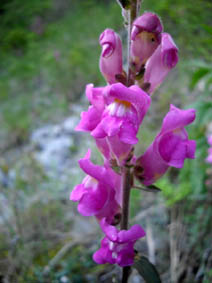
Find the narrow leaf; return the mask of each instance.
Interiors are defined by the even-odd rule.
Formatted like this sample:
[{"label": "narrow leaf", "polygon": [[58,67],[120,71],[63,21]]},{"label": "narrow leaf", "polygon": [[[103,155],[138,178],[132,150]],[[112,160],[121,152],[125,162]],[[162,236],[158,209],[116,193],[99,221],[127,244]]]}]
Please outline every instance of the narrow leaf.
[{"label": "narrow leaf", "polygon": [[161,189],[155,185],[148,185],[150,186],[146,186],[146,188],[151,190],[157,192],[161,191]]},{"label": "narrow leaf", "polygon": [[155,266],[145,257],[138,254],[135,256],[135,260],[133,266],[143,278],[144,279],[146,283],[160,283],[162,282],[160,278],[159,274]]},{"label": "narrow leaf", "polygon": [[190,88],[193,89],[200,80],[206,75],[210,72],[210,68],[204,67],[199,68],[197,71],[196,70],[193,74],[190,85]]}]

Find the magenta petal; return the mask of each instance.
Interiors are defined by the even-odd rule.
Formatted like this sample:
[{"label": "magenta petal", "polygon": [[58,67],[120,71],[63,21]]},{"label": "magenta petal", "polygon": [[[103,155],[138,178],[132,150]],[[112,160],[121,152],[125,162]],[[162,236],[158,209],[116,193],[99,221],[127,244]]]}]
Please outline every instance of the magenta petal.
[{"label": "magenta petal", "polygon": [[125,243],[131,241],[135,241],[142,237],[144,237],[146,234],[142,227],[140,225],[136,224],[135,224],[128,230],[121,230],[118,234],[118,242],[121,243]]},{"label": "magenta petal", "polygon": [[192,159],[196,158],[195,157],[196,143],[196,141],[194,140],[188,140],[186,146],[187,154],[186,152],[186,157]]},{"label": "magenta petal", "polygon": [[101,248],[94,253],[93,258],[94,261],[99,264],[104,264],[106,263],[115,264],[116,261],[115,260],[112,256],[112,251],[109,249],[108,244],[108,240],[105,236],[101,242]]},{"label": "magenta petal", "polygon": [[80,131],[92,131],[97,126],[100,121],[101,117],[101,112],[100,112],[95,108],[92,106],[90,106],[87,112],[82,112],[81,115],[81,119],[80,123],[76,126],[75,130]]},{"label": "magenta petal", "polygon": [[148,186],[152,184],[166,172],[169,166],[166,163],[160,156],[157,149],[157,144],[152,143],[154,144],[150,145],[144,154],[138,158],[136,163],[143,168],[141,172],[136,172],[136,176],[143,184]]},{"label": "magenta petal", "polygon": [[75,186],[70,195],[70,200],[74,201],[75,202],[80,200],[85,192],[86,191],[83,184],[78,184],[80,185]]},{"label": "magenta petal", "polygon": [[119,136],[121,142],[122,140],[122,142],[127,144],[131,144],[133,145],[138,143],[138,140],[136,136],[137,132],[133,126],[132,124],[128,123],[123,123],[123,126],[120,131]]},{"label": "magenta petal", "polygon": [[157,15],[150,12],[146,12],[141,16],[136,19],[133,23],[132,31],[131,36],[132,41],[131,46],[131,51],[130,49],[132,63],[135,65],[137,73],[138,72],[139,72],[141,67],[146,61],[153,53],[160,43],[161,39],[162,25]]},{"label": "magenta petal", "polygon": [[212,146],[212,135],[208,137],[208,144]]},{"label": "magenta petal", "polygon": [[151,98],[150,98],[148,94],[147,94],[137,86],[132,86],[129,88],[120,83],[116,83],[118,84],[114,84],[109,88],[108,89],[108,95],[121,100],[127,101],[131,103],[135,106],[137,110],[144,110],[145,106],[148,108],[150,105]]},{"label": "magenta petal", "polygon": [[186,143],[181,140],[180,136],[175,135],[171,132],[166,134],[161,137],[158,147],[159,152],[164,161],[170,166],[173,166],[177,168],[182,168],[184,163],[184,159],[186,158]]},{"label": "magenta petal", "polygon": [[106,218],[103,218],[100,224],[101,227],[103,232],[104,232],[108,239],[109,239],[114,242],[117,240],[118,235],[118,231],[116,227],[108,224],[106,221]]},{"label": "magenta petal", "polygon": [[130,144],[125,143],[121,142],[121,141],[118,135],[115,136],[107,137],[108,142],[110,146],[111,154],[110,158],[113,159],[115,157],[117,158],[120,164],[119,164],[120,166],[125,159],[126,159],[132,148],[132,145]]},{"label": "magenta petal", "polygon": [[150,89],[147,91],[151,94],[163,81],[168,74],[171,69],[177,64],[178,60],[178,50],[173,40],[169,34],[165,33],[162,34],[162,39],[161,43],[157,48],[150,58],[148,60],[146,64],[146,70],[144,76],[144,82],[146,83],[150,83]]},{"label": "magenta petal", "polygon": [[163,120],[163,124],[162,127],[161,132],[165,132],[179,128],[182,128],[193,122],[195,118],[195,114],[196,110],[194,109],[182,110],[178,108],[171,104],[170,106],[170,110],[166,115]]},{"label": "magenta petal", "polygon": [[83,194],[83,195],[78,205],[78,211],[84,216],[91,216],[97,214],[104,206],[107,200],[108,196],[107,188],[106,188],[102,185],[98,185],[98,188],[96,189],[89,188],[87,189],[87,193]]},{"label": "magenta petal", "polygon": [[[150,12],[146,12],[144,13],[133,22],[133,28],[134,26],[137,27],[141,31],[143,30],[154,33],[159,34],[162,32],[163,28],[162,24],[159,18],[156,14]],[[132,38],[131,38],[132,40],[134,39]]]},{"label": "magenta petal", "polygon": [[103,92],[108,88],[106,87],[98,87],[94,88],[93,85],[94,84],[88,84],[86,87],[86,95],[90,103],[98,110],[102,112],[105,106],[105,102]]},{"label": "magenta petal", "polygon": [[118,263],[121,267],[128,266],[132,265],[134,262],[134,243],[131,243],[127,244],[127,246],[123,247],[118,254],[117,261],[116,259],[117,265]]},{"label": "magenta petal", "polygon": [[106,29],[100,36],[100,41],[99,39],[100,44],[102,47],[102,51],[99,64],[100,70],[103,75],[108,83],[112,84],[116,82],[116,77],[114,77],[118,74],[121,74],[123,70],[122,67],[122,44],[119,35],[112,30],[110,29]]},{"label": "magenta petal", "polygon": [[102,124],[104,123],[102,119],[101,121],[97,126],[91,133],[91,137],[92,136],[97,139],[102,139],[106,137],[107,136],[106,132],[105,132]]},{"label": "magenta petal", "polygon": [[107,142],[107,138],[102,138],[100,139],[96,138],[95,141],[96,139],[96,144],[99,150],[103,155],[106,159],[106,160],[111,158],[110,153],[110,149]]},{"label": "magenta petal", "polygon": [[118,133],[123,122],[123,120],[121,118],[113,116],[108,116],[104,118],[103,118],[101,123],[104,130],[107,134],[109,136],[113,136],[117,134]]},{"label": "magenta petal", "polygon": [[81,169],[87,174],[100,181],[112,187],[114,186],[114,181],[111,177],[111,172],[104,167],[103,166],[95,165],[90,161],[90,155],[89,157],[90,152],[90,150],[85,157],[79,160],[79,164]]}]

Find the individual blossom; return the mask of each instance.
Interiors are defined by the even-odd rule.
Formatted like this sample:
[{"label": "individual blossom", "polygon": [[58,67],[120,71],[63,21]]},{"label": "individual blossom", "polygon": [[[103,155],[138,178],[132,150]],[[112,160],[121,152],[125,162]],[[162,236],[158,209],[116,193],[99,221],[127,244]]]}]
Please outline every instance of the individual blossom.
[{"label": "individual blossom", "polygon": [[101,166],[95,165],[90,161],[90,149],[84,158],[80,159],[79,162],[80,167],[87,175],[83,180],[81,184],[77,185],[73,190],[70,195],[70,199],[75,202],[79,202],[78,207],[78,212],[84,216],[95,216],[99,219],[105,217],[109,223],[112,223],[115,215],[119,214],[120,208],[119,201],[120,203],[120,185],[121,183],[120,176],[114,172],[111,168],[105,166]]},{"label": "individual blossom", "polygon": [[102,73],[106,80],[109,84],[112,84],[116,82],[116,75],[121,74],[122,74],[123,70],[122,63],[122,45],[121,40],[118,34],[116,33],[111,29],[107,29],[100,35],[99,42],[102,47],[102,50],[99,64],[101,73]]},{"label": "individual blossom", "polygon": [[195,159],[195,152],[196,144],[194,140],[189,140],[188,135],[184,127],[193,122],[195,118],[195,109],[182,110],[178,108],[171,104],[170,110],[164,118],[161,130],[153,142],[149,147],[144,154],[137,159],[134,173],[137,178],[141,182],[146,185],[150,185],[153,183],[165,173],[170,166],[178,168],[183,168],[185,158]]},{"label": "individual blossom", "polygon": [[129,230],[123,230],[119,231],[116,227],[108,224],[105,218],[103,218],[100,225],[102,229],[106,236],[102,239],[100,249],[95,252],[93,256],[94,261],[99,264],[104,264],[106,263],[115,264],[115,263],[121,266],[128,266],[133,264],[134,260],[134,245],[137,240],[145,236],[145,232],[142,227],[137,224],[133,225]]},{"label": "individual blossom", "polygon": [[208,143],[210,146],[210,148],[208,150],[208,157],[206,159],[207,162],[212,164],[212,135],[208,137]]},{"label": "individual blossom", "polygon": [[161,22],[159,18],[156,14],[150,12],[146,12],[141,16],[136,19],[133,23],[131,35],[131,64],[135,66],[137,72],[141,71],[140,70],[142,65],[146,63],[147,59],[151,56],[161,42],[161,33],[163,29]]},{"label": "individual blossom", "polygon": [[108,87],[105,93],[107,100],[111,102],[106,106],[102,114],[100,123],[97,126],[92,132],[91,130],[91,135],[96,139],[97,145],[105,157],[111,159],[115,158],[119,164],[127,157],[130,152],[132,148],[138,141],[136,136],[140,125],[150,105],[151,100],[149,96],[142,90],[138,86],[134,85],[129,88],[120,83],[116,83]]},{"label": "individual blossom", "polygon": [[167,33],[162,33],[162,36],[161,43],[153,54],[149,59],[146,64],[144,76],[144,83],[149,84],[149,86],[148,93],[152,93],[162,82],[165,78],[171,69],[175,67],[178,61],[178,49],[175,44],[171,36]]}]

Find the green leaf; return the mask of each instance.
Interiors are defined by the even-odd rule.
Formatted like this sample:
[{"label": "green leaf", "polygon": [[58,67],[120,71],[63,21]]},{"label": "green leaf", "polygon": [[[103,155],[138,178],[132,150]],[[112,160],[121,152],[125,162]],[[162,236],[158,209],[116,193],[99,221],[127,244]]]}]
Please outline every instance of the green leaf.
[{"label": "green leaf", "polygon": [[146,283],[160,283],[162,282],[160,278],[159,274],[155,266],[145,257],[138,254],[135,256],[135,260],[134,263],[132,267],[136,269],[141,276],[142,276]]},{"label": "green leaf", "polygon": [[161,189],[155,185],[148,185],[150,186],[146,186],[146,188],[151,190],[152,191],[158,192],[162,190]]},{"label": "green leaf", "polygon": [[193,74],[190,85],[190,88],[193,89],[200,80],[206,75],[210,72],[210,68],[204,67],[199,68],[197,71],[196,70]]}]

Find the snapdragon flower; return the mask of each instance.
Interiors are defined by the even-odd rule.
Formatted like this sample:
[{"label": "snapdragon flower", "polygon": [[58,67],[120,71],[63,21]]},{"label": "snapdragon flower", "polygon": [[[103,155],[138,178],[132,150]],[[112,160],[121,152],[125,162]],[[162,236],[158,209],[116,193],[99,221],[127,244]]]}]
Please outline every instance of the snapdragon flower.
[{"label": "snapdragon flower", "polygon": [[162,33],[162,36],[161,43],[157,48],[153,54],[148,60],[145,67],[144,79],[144,83],[148,83],[150,86],[148,90],[148,93],[153,93],[153,92],[163,81],[168,74],[171,69],[175,67],[178,61],[178,49],[173,40],[171,36],[167,33]]},{"label": "snapdragon flower", "polygon": [[85,156],[85,157],[79,160],[79,164],[81,169],[87,174],[83,180],[81,184],[77,185],[73,190],[70,195],[70,199],[75,202],[79,202],[78,207],[78,212],[84,216],[95,216],[99,219],[105,217],[109,223],[112,223],[115,215],[119,213],[120,209],[120,185],[121,183],[120,176],[114,172],[111,168],[103,166],[94,165],[90,160],[91,151],[90,153],[90,149]]},{"label": "snapdragon flower", "polygon": [[133,264],[134,260],[134,245],[137,240],[145,236],[145,232],[141,226],[137,224],[133,225],[129,230],[123,230],[119,231],[116,227],[108,224],[105,218],[103,218],[100,224],[101,228],[105,235],[101,242],[101,248],[94,253],[93,257],[94,261],[100,264],[110,263],[111,264],[117,264],[121,266],[128,266]]},{"label": "snapdragon flower", "polygon": [[188,135],[184,127],[193,122],[195,118],[195,109],[182,110],[178,108],[171,104],[170,110],[164,118],[161,130],[153,142],[148,148],[145,153],[138,158],[136,162],[137,166],[135,168],[135,175],[142,183],[146,185],[150,185],[153,183],[165,173],[170,166],[178,168],[182,168],[184,164],[184,159],[186,158],[195,159],[195,152],[196,144],[194,140],[189,140]]},{"label": "snapdragon flower", "polygon": [[99,42],[102,47],[102,50],[99,63],[100,70],[103,75],[108,83],[111,84],[117,82],[116,77],[116,75],[121,74],[123,73],[122,58],[122,43],[120,38],[118,34],[116,33],[111,29],[107,29],[100,35]]},{"label": "snapdragon flower", "polygon": [[132,39],[131,48],[131,63],[136,67],[136,71],[139,72],[141,67],[153,53],[161,42],[161,33],[163,29],[162,24],[159,18],[156,14],[150,12],[146,12],[135,20],[133,24],[131,35],[131,41]]},{"label": "snapdragon flower", "polygon": [[129,88],[120,83],[116,83],[107,88],[105,94],[107,98],[110,102],[105,108],[102,114],[101,121],[93,131],[91,131],[91,135],[96,139],[97,145],[102,153],[108,158],[110,155],[111,159],[115,158],[120,165],[128,155],[132,148],[138,141],[136,136],[143,119],[150,105],[151,101],[150,97],[142,90],[136,85],[129,87]]}]

